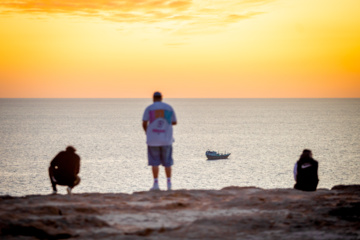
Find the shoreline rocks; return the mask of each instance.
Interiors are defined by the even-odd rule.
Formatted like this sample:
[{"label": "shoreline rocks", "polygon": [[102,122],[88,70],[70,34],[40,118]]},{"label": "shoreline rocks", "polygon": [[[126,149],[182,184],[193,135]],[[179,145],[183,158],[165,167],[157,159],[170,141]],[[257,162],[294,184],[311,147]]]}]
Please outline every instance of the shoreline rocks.
[{"label": "shoreline rocks", "polygon": [[136,192],[132,194],[116,193],[87,193],[68,195],[33,195],[22,197],[0,196],[0,239],[162,239],[303,239],[360,239],[360,185],[339,185],[330,189],[320,189],[315,192],[304,192],[292,189],[262,189],[254,187],[229,187],[219,190],[183,190],[148,192]]}]

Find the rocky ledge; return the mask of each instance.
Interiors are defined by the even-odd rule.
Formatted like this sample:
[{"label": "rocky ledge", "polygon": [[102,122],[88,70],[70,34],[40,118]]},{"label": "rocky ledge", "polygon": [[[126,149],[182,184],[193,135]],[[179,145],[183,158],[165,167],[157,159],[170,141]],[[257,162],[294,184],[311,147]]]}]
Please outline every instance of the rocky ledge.
[{"label": "rocky ledge", "polygon": [[360,185],[350,185],[348,186],[336,186],[331,189],[320,189],[315,192],[304,192],[292,189],[272,189],[268,190],[252,187],[229,187],[219,190],[184,190],[149,192],[136,192],[132,194],[112,194],[90,193],[67,195],[35,195],[22,197],[0,196],[0,239],[7,239],[168,239],[302,239],[324,239],[328,240],[337,239],[360,239]]}]

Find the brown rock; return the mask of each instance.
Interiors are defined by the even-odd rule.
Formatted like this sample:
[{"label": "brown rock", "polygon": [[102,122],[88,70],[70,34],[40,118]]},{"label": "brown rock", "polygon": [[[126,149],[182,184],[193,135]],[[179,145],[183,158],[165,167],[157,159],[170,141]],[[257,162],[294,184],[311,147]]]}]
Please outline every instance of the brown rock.
[{"label": "brown rock", "polygon": [[93,193],[66,195],[38,195],[22,197],[0,196],[0,239],[63,239],[67,238],[90,239],[241,239],[360,239],[360,185],[336,186],[331,190],[321,189],[315,192],[304,192],[292,189],[272,189],[266,190],[253,187],[228,187],[221,190],[184,190],[152,192],[138,192],[131,194],[105,194]]}]

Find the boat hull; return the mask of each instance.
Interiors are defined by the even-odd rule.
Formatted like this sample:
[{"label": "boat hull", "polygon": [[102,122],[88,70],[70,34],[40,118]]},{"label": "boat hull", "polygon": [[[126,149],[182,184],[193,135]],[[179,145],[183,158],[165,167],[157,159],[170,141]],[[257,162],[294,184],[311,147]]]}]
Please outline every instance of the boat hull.
[{"label": "boat hull", "polygon": [[223,159],[227,159],[230,155],[231,154],[228,154],[224,155],[220,155],[216,156],[206,155],[208,160],[214,160]]}]

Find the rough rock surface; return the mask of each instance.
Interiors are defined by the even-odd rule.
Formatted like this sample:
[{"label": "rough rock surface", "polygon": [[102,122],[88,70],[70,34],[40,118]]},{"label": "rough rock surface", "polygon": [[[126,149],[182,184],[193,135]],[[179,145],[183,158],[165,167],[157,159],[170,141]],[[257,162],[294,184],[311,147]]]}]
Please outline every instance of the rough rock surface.
[{"label": "rough rock surface", "polygon": [[184,190],[149,192],[138,192],[131,194],[111,194],[89,193],[66,195],[35,195],[22,197],[0,196],[0,239],[67,239],[71,238],[82,239],[277,239],[324,239],[328,240],[339,239],[360,239],[360,184],[349,186],[335,186],[332,190],[320,189],[315,192],[304,192],[292,189],[274,189],[266,190],[253,187],[228,187],[221,190]]}]

